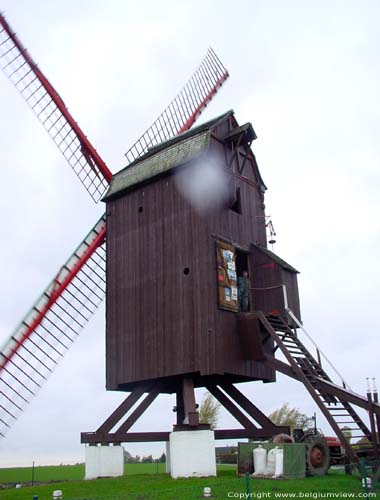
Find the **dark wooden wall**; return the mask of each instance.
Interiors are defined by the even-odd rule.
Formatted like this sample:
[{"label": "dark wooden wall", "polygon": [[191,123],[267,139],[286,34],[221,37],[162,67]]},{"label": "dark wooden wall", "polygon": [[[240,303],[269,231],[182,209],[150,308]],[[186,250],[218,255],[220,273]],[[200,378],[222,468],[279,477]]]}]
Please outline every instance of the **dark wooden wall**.
[{"label": "dark wooden wall", "polygon": [[[262,252],[258,247],[252,246],[250,256],[251,267],[253,272],[252,285],[255,289],[252,294],[253,309],[262,311],[269,314],[271,313],[280,314],[285,318],[287,318],[285,311],[284,295],[281,285],[285,285],[287,294],[288,306],[294,313],[299,320],[301,319],[297,279],[297,273],[286,268],[268,255]],[[288,323],[293,325],[293,322]]]},{"label": "dark wooden wall", "polygon": [[[215,242],[219,238],[249,252],[253,242],[266,246],[265,216],[261,183],[254,155],[246,160],[244,170],[240,171],[242,163],[233,158],[233,150],[218,139],[226,130],[218,130],[212,141],[207,156],[230,167],[235,188],[240,187],[242,211],[239,215],[227,207],[201,214],[187,202],[176,187],[175,174],[160,178],[107,203],[107,269],[106,324],[106,384],[108,389],[131,389],[136,382],[170,378],[185,374],[195,374],[198,386],[208,377],[218,377],[227,374],[232,382],[254,380],[275,381],[274,371],[256,362],[244,359],[236,325],[236,313],[218,309]],[[247,152],[247,146],[241,146],[240,150],[242,160]],[[183,168],[193,168],[191,164]]]}]

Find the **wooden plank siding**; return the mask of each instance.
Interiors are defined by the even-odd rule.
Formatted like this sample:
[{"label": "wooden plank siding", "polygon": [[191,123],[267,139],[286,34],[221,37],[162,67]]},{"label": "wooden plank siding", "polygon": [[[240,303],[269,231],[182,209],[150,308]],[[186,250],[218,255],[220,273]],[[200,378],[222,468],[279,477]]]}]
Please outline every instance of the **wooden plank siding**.
[{"label": "wooden plank siding", "polygon": [[[231,382],[255,380],[275,381],[275,371],[261,363],[245,359],[237,331],[236,313],[218,308],[215,241],[220,239],[250,253],[252,243],[266,246],[265,214],[263,200],[263,186],[254,157],[251,152],[242,173],[238,174],[236,161],[230,163],[235,187],[240,189],[242,214],[225,207],[200,214],[178,191],[175,180],[176,171],[130,190],[121,197],[107,202],[107,282],[106,305],[106,387],[111,390],[128,390],[141,381],[168,380],[168,393],[174,388],[172,381],[185,374],[192,374],[196,385],[203,385],[206,380],[228,377]],[[234,124],[225,122],[214,131],[207,156],[226,165],[231,158],[232,147],[225,145],[220,139]],[[256,263],[250,259],[249,266],[255,286],[268,286],[268,281],[261,272],[256,275]],[[250,152],[248,146],[241,145],[238,149],[243,156]],[[191,163],[184,168],[193,168]]]}]

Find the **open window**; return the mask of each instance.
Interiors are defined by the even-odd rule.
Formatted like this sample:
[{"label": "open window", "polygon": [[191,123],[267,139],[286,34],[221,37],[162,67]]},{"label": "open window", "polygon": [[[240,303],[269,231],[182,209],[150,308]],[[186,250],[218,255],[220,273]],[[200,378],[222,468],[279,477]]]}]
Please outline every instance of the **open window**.
[{"label": "open window", "polygon": [[241,215],[242,213],[241,195],[241,191],[240,187],[238,187],[235,189],[235,193],[234,200],[230,207],[231,210]]}]

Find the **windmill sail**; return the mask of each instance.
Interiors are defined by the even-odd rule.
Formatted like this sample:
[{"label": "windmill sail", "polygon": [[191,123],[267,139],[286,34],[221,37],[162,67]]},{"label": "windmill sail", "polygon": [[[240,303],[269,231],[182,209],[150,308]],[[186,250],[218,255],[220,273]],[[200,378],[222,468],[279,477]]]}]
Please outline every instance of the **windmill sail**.
[{"label": "windmill sail", "polygon": [[[42,386],[104,298],[105,288],[105,216],[103,216],[84,239],[0,350],[0,437],[2,437]],[[39,69],[0,13],[0,64],[4,72],[36,114],[94,200],[98,201],[104,193],[112,177],[111,172],[72,117],[57,92]],[[126,155],[131,160],[144,153],[147,148],[177,134],[188,130],[228,76],[228,72],[210,49],[196,72],[179,94]]]},{"label": "windmill sail", "polygon": [[107,188],[113,175],[71,115],[59,95],[29,55],[2,15],[0,13],[0,64],[3,71],[20,93],[39,119],[95,202],[99,201]]},{"label": "windmill sail", "polygon": [[210,47],[206,55],[193,75],[179,93],[167,107],[144,133],[131,147],[125,154],[129,163],[135,160],[143,154],[151,147],[157,144],[189,129],[229,76],[228,72],[218,58],[213,50]]},{"label": "windmill sail", "polygon": [[55,368],[103,300],[105,292],[105,220],[104,215],[95,225],[68,260],[6,342],[0,352],[0,437],[4,436],[7,430],[30,401]]}]

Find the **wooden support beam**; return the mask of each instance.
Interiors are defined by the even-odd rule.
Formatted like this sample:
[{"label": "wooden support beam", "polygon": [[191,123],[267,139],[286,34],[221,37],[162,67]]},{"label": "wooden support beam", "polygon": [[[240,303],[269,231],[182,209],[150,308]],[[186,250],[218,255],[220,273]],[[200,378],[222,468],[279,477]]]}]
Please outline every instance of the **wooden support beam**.
[{"label": "wooden support beam", "polygon": [[214,431],[215,433],[215,439],[238,439],[242,438],[259,439],[270,439],[273,435],[265,429],[254,429],[250,430],[244,429],[232,429],[222,430],[218,429]]},{"label": "wooden support beam", "polygon": [[[279,337],[277,333],[262,312],[258,312],[258,316],[260,321],[271,336],[280,348],[283,354],[295,373],[298,380],[303,383],[303,384],[325,417],[344,447],[349,460],[353,462],[357,460],[357,457],[349,441],[342,431],[338,424],[332,416],[318,395],[319,394],[292,357]],[[323,380],[314,376],[313,381]],[[328,392],[330,394],[334,393]]]},{"label": "wooden support beam", "polygon": [[300,381],[297,376],[297,375],[291,366],[284,362],[277,359],[272,356],[266,354],[266,358],[265,363],[269,364],[269,365],[277,371],[278,371],[294,379]]},{"label": "wooden support beam", "polygon": [[147,442],[168,441],[170,432],[127,432],[122,435],[114,433],[109,433],[100,441],[98,436],[94,433],[81,433],[81,443],[95,445],[100,443],[106,445],[111,443],[132,442]]},{"label": "wooden support beam", "polygon": [[125,421],[116,432],[117,435],[121,435],[128,431],[130,428],[152,403],[157,397],[160,393],[160,387],[154,387],[145,398]]},{"label": "wooden support beam", "polygon": [[194,387],[193,379],[184,378],[182,384],[183,398],[185,418],[185,423],[187,423],[191,426],[197,426],[199,423],[199,417],[196,406]]},{"label": "wooden support beam", "polygon": [[367,392],[367,398],[369,407],[368,412],[369,415],[370,427],[372,442],[374,445],[374,456],[375,460],[378,460],[379,452],[378,437],[376,431],[376,427],[375,416],[373,408],[373,401],[371,392]]},{"label": "wooden support beam", "polygon": [[[105,436],[104,440],[100,441],[99,440],[95,433],[81,433],[81,443],[95,445],[101,443],[106,445],[112,443],[118,444],[124,442],[164,442],[169,440],[170,432],[164,432],[128,432],[123,434],[123,436],[109,433]],[[241,438],[262,439],[268,439],[272,436],[265,429],[254,429],[250,430],[244,429],[236,429],[218,430],[220,429],[214,431],[215,439],[237,439]]]},{"label": "wooden support beam", "polygon": [[224,383],[219,386],[242,408],[264,429],[271,430],[272,434],[277,433],[289,433],[290,429],[286,426],[277,426],[260,410],[243,394],[231,383]]},{"label": "wooden support beam", "polygon": [[184,405],[183,394],[182,385],[181,383],[181,387],[178,388],[176,392],[176,417],[177,425],[179,425],[183,424],[185,417]]},{"label": "wooden support beam", "polygon": [[[358,394],[348,390],[340,387],[332,383],[319,378],[318,377],[318,382],[327,392],[327,390],[332,394],[337,397],[341,400],[346,401],[362,408],[368,411],[368,403],[367,399],[362,396]],[[380,404],[373,404],[373,411],[375,414],[380,416]]]},{"label": "wooden support beam", "polygon": [[114,426],[118,423],[131,408],[141,397],[144,393],[146,389],[145,385],[133,390],[129,395],[119,406],[106,420],[96,431],[97,434],[104,434],[110,432]]},{"label": "wooden support beam", "polygon": [[[375,414],[375,417],[377,430],[376,434],[377,434],[379,448],[380,446],[380,414]],[[378,395],[377,389],[375,389],[374,394],[374,404],[379,404]]]},{"label": "wooden support beam", "polygon": [[248,419],[244,413],[215,385],[207,385],[206,388],[227,410],[228,412],[232,414],[241,425],[247,430],[253,432],[258,429],[253,423],[252,421]]}]

